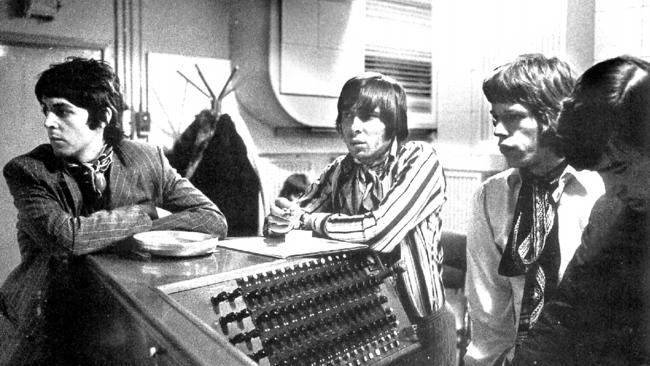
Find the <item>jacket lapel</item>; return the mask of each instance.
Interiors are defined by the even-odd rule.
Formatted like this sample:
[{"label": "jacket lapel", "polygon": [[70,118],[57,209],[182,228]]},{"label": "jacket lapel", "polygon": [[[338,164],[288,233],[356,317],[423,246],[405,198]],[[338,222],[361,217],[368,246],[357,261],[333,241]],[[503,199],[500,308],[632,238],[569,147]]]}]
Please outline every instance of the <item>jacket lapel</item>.
[{"label": "jacket lapel", "polygon": [[116,157],[113,161],[110,172],[111,202],[111,207],[120,207],[124,205],[124,201],[129,191],[129,184],[133,185],[137,182],[128,182],[128,171],[127,167],[129,164],[129,157],[124,154],[123,150],[116,148]]}]

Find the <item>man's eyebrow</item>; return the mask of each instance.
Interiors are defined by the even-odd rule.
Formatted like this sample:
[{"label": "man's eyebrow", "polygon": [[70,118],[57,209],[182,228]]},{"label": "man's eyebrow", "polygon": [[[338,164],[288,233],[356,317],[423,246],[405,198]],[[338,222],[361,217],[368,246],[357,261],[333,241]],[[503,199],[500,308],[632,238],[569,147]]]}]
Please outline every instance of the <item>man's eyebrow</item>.
[{"label": "man's eyebrow", "polygon": [[[499,115],[503,116],[526,116],[527,114],[526,112],[517,110],[508,110],[504,111]],[[494,116],[498,115],[498,114],[492,111],[489,112]]]},{"label": "man's eyebrow", "polygon": [[57,102],[57,103],[52,104],[52,108],[70,108],[71,106],[69,104],[61,102]]}]

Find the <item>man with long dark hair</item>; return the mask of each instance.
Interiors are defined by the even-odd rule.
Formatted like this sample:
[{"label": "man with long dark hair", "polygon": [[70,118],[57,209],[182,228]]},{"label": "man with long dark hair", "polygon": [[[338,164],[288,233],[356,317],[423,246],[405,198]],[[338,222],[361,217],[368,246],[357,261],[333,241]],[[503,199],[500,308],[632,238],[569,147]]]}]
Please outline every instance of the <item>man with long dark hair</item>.
[{"label": "man with long dark hair", "polygon": [[567,268],[564,279],[543,310],[537,327],[533,329],[513,361],[514,365],[650,365],[650,186],[650,63],[635,57],[622,56],[603,61],[589,68],[579,79],[571,96],[564,104],[559,121],[558,133],[561,148],[570,163],[579,169],[595,169],[602,175],[607,192],[594,206],[580,245]]},{"label": "man with long dark hair", "polygon": [[295,204],[284,198],[277,199],[268,218],[267,235],[279,234],[298,228],[329,238],[366,244],[390,265],[402,259],[407,270],[400,276],[398,288],[406,302],[406,307],[431,358],[428,365],[453,365],[455,361],[455,326],[453,317],[446,307],[441,273],[443,254],[440,246],[441,224],[440,213],[445,199],[445,179],[442,167],[432,146],[426,143],[406,140],[408,134],[406,96],[403,87],[393,79],[377,73],[365,73],[346,81],[339,96],[336,127],[348,150],[348,154],[338,158],[326,168],[320,177]]},{"label": "man with long dark hair", "polygon": [[224,238],[227,231],[227,224],[219,208],[171,168],[161,149],[124,139],[119,118],[124,108],[118,78],[107,63],[90,59],[70,58],[65,62],[53,65],[41,74],[34,91],[41,105],[49,143],[38,146],[30,152],[13,159],[4,168],[4,175],[18,211],[17,235],[22,262],[8,277],[0,292],[0,364],[76,364],[74,344],[69,342],[74,315],[74,301],[83,302],[83,298],[76,298],[75,287],[79,279],[74,275],[81,256],[117,245],[136,233],[153,230],[175,230],[198,231]]}]

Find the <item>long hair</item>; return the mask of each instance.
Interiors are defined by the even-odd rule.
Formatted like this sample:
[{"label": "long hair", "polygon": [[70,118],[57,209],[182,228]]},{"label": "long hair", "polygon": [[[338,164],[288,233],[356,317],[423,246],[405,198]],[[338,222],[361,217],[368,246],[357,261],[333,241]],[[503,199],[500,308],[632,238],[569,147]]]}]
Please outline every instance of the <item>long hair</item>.
[{"label": "long hair", "polygon": [[543,125],[539,127],[542,144],[556,150],[557,144],[556,139],[557,119],[561,109],[563,100],[569,96],[575,84],[575,78],[574,73],[569,65],[556,57],[548,58],[540,54],[526,54],[518,57],[512,62],[499,66],[484,80],[482,88],[487,100],[491,103],[518,103],[530,110],[534,118]]},{"label": "long hair", "polygon": [[559,120],[558,135],[562,152],[573,166],[580,169],[590,169],[594,167],[608,147],[608,143],[621,144],[638,151],[646,151],[650,128],[650,63],[631,56],[621,56],[600,62],[590,68],[578,79],[575,89],[570,98],[565,101]]},{"label": "long hair", "polygon": [[[41,73],[35,87],[35,93],[38,100],[48,97],[55,97],[64,98],[79,107],[86,109],[89,113],[88,126],[92,129],[98,128],[102,122],[106,122],[106,127],[104,131],[104,138],[107,144],[114,145],[123,138],[123,133],[121,121],[121,115],[124,110],[124,103],[120,88],[120,81],[107,62],[77,57],[68,57],[65,62],[51,65],[48,69]],[[104,121],[106,108],[112,111],[111,121]]]},{"label": "long hair", "polygon": [[395,136],[400,143],[408,137],[406,94],[402,86],[394,79],[375,72],[367,72],[350,79],[345,83],[340,94],[337,105],[338,113],[336,120],[336,130],[341,132],[342,115],[347,112],[353,113],[364,119],[371,115],[378,107],[380,112],[379,117],[386,127],[386,138],[391,139]]}]

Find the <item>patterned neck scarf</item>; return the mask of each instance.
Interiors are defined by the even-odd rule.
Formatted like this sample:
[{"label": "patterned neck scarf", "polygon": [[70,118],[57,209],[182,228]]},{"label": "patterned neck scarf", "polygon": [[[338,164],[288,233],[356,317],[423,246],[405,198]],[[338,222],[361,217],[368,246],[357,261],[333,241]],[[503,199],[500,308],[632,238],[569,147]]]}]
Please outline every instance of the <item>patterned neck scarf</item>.
[{"label": "patterned neck scarf", "polygon": [[349,215],[362,214],[368,212],[377,208],[384,197],[385,191],[384,182],[386,177],[395,158],[397,150],[397,142],[394,140],[386,154],[385,158],[375,164],[368,166],[358,163],[350,156],[346,157],[343,163],[341,175],[339,179],[340,186],[338,190],[337,201],[338,210],[343,214]]},{"label": "patterned neck scarf", "polygon": [[107,182],[105,174],[112,164],[113,149],[109,146],[105,145],[97,159],[87,163],[81,163],[65,161],[65,167],[79,183],[84,197],[92,198],[96,200],[101,198],[107,186]]},{"label": "patterned neck scarf", "polygon": [[513,219],[513,224],[505,251],[499,266],[499,274],[510,277],[515,276],[525,275],[525,282],[517,340],[517,345],[525,339],[529,330],[536,323],[544,304],[544,295],[551,291],[557,286],[560,257],[557,225],[556,204],[553,200],[552,195],[559,185],[559,179],[568,163],[564,162],[551,170],[545,177],[538,177],[525,170],[521,171],[522,183],[517,202]]}]

